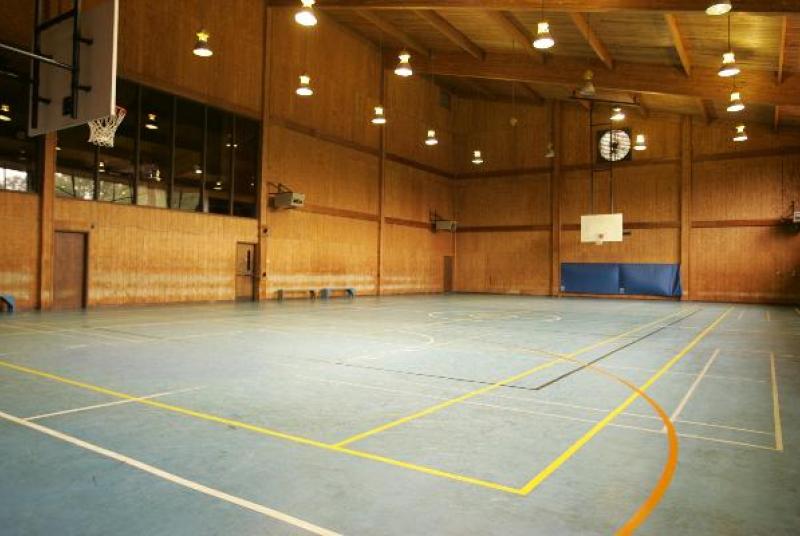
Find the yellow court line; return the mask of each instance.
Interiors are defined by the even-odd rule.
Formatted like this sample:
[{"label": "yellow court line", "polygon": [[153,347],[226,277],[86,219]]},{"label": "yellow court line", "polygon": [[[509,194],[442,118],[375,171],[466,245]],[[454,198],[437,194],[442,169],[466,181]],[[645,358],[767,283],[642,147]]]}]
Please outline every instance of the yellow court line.
[{"label": "yellow court line", "polygon": [[679,310],[663,317],[625,332],[597,342],[562,357],[557,357],[536,367],[527,370],[489,385],[466,393],[462,395],[384,424],[358,434],[349,437],[335,444],[335,446],[340,447],[356,442],[414,420],[421,418],[477,396],[482,395],[500,388],[505,385],[525,378],[537,372],[553,366],[564,361],[565,358],[575,357],[623,337],[644,329],[649,326],[665,320],[683,311]]},{"label": "yellow court line", "polygon": [[[527,483],[518,490],[525,495],[529,494],[575,454],[595,436],[641,396],[639,392],[634,392],[621,404],[611,411],[607,415]],[[721,323],[733,308],[729,308],[701,332],[686,346],[643,384],[639,389],[645,391],[687,354],[704,338]]]},{"label": "yellow court line", "polygon": [[780,413],[780,406],[775,363],[775,356],[774,352],[770,352],[770,365],[772,392],[773,408],[773,415],[775,434],[775,449],[782,452],[784,450],[782,428]]},{"label": "yellow court line", "polygon": [[519,491],[514,487],[416,464],[406,462],[353,449],[344,448],[308,438],[282,432],[268,428],[193,410],[183,407],[140,397],[60,376],[50,373],[0,360],[0,366],[62,383],[117,398],[201,419],[226,425],[277,438],[322,449],[371,460],[431,475],[519,495]]}]

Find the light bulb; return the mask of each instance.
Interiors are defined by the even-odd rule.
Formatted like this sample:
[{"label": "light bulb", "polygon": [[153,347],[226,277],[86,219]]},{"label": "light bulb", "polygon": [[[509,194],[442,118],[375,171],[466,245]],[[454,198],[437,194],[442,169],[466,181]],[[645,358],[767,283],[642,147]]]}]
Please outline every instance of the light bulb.
[{"label": "light bulb", "polygon": [[144,127],[149,130],[156,130],[160,127],[156,124],[157,115],[153,113],[148,113],[150,114],[147,114],[148,121],[145,123]]},{"label": "light bulb", "polygon": [[611,115],[610,120],[616,122],[623,121],[626,117],[625,113],[623,112],[621,107],[613,107],[612,110],[613,114]]},{"label": "light bulb", "polygon": [[730,77],[738,75],[740,72],[740,70],[736,63],[734,51],[730,51],[723,54],[722,64],[717,74],[721,77]]},{"label": "light bulb", "polygon": [[537,49],[548,49],[554,46],[555,42],[550,33],[549,26],[549,22],[543,21],[538,23],[537,36],[532,45]]},{"label": "light bulb", "polygon": [[385,115],[383,106],[376,106],[374,109],[374,115],[371,122],[376,125],[381,125],[386,124],[387,121]]},{"label": "light bulb", "polygon": [[402,51],[399,55],[399,62],[395,70],[395,74],[402,77],[408,77],[412,76],[413,72],[410,65],[410,61],[411,55],[406,51]]},{"label": "light bulb", "polygon": [[545,158],[551,159],[556,157],[554,145],[552,142],[548,142],[547,150],[545,154]]},{"label": "light bulb", "polygon": [[586,97],[590,97],[596,95],[596,89],[592,81],[593,79],[593,73],[591,70],[587,70],[584,74],[584,84],[578,92],[580,96]]},{"label": "light bulb", "polygon": [[473,152],[473,156],[472,163],[476,165],[480,165],[484,163],[484,161],[482,157],[482,154],[480,150],[476,150],[474,151]]},{"label": "light bulb", "polygon": [[714,0],[712,4],[706,9],[706,14],[713,16],[723,15],[731,11],[732,7],[730,0]]},{"label": "light bulb", "polygon": [[636,137],[635,145],[634,146],[634,150],[639,151],[643,151],[647,149],[646,138],[647,137],[643,134],[637,134]]},{"label": "light bulb", "polygon": [[735,131],[733,139],[734,142],[743,142],[748,140],[748,137],[745,131],[746,126],[743,124],[735,126]]},{"label": "light bulb", "polygon": [[317,19],[313,11],[313,5],[315,4],[315,0],[301,0],[303,6],[301,10],[296,13],[294,17],[296,22],[301,25],[308,27],[315,26],[317,23]]},{"label": "light bulb", "polygon": [[729,112],[738,112],[744,110],[745,106],[738,91],[733,91],[730,96],[730,103],[726,110]]},{"label": "light bulb", "polygon": [[0,104],[0,121],[6,122],[10,122],[12,120],[11,113],[11,109],[10,105],[6,104]]},{"label": "light bulb", "polygon": [[436,138],[436,134],[435,130],[428,130],[427,133],[427,137],[425,141],[425,144],[429,146],[434,146],[438,144],[438,139]]},{"label": "light bulb", "polygon": [[213,52],[209,46],[208,42],[210,35],[206,30],[201,30],[196,33],[197,39],[193,52],[196,56],[203,57],[209,57],[213,55]]},{"label": "light bulb", "polygon": [[300,85],[296,90],[296,94],[300,96],[311,96],[314,94],[312,89],[310,86],[310,77],[305,74],[299,76]]}]

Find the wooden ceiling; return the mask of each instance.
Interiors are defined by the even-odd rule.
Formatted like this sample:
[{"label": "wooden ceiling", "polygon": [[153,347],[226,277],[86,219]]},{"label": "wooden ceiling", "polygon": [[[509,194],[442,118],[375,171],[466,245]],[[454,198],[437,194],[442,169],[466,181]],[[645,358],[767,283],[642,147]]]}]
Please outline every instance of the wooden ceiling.
[{"label": "wooden ceiling", "polygon": [[[716,75],[722,53],[728,49],[728,16],[706,16],[706,0],[544,0],[544,18],[549,22],[556,45],[543,54],[530,45],[541,15],[539,0],[318,0],[316,8],[377,44],[382,41],[388,66],[394,63],[398,49],[407,48],[413,53],[412,64],[418,73],[435,73],[439,82],[455,94],[492,100],[515,97],[537,103],[549,99],[570,99],[587,69],[594,71],[594,82],[601,98],[641,103],[643,112],[662,111],[703,115],[709,121],[725,115],[732,82]],[[743,71],[736,81],[749,107],[736,118],[779,125],[800,124],[800,0],[733,0],[731,44]],[[298,7],[301,0],[267,0],[268,5]]]}]

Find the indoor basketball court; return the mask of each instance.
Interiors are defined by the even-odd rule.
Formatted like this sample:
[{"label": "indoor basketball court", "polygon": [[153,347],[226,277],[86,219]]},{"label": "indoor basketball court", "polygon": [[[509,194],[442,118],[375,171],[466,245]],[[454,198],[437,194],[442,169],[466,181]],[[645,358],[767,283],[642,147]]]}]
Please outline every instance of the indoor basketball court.
[{"label": "indoor basketball court", "polygon": [[800,462],[794,452],[800,439],[800,8],[786,1],[578,0],[430,0],[419,2],[384,0],[10,0],[0,5],[0,269],[0,530],[4,534],[315,534],[319,535],[790,534],[800,532]]}]

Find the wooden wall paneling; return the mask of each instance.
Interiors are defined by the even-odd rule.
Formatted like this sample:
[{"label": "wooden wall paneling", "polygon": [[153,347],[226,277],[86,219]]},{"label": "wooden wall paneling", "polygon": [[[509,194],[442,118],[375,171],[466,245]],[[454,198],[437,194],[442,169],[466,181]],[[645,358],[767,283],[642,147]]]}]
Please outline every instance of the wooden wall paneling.
[{"label": "wooden wall paneling", "polygon": [[41,182],[39,196],[40,203],[39,208],[39,248],[38,255],[39,259],[38,276],[38,307],[43,310],[49,310],[52,304],[54,241],[54,230],[53,221],[54,213],[56,153],[57,137],[55,133],[51,133],[44,136],[42,148]]},{"label": "wooden wall paneling", "polygon": [[386,239],[382,293],[386,295],[414,293],[439,293],[444,291],[444,257],[453,255],[451,233],[445,232],[434,233],[429,227],[425,228],[394,224],[387,222],[385,229],[385,239]]},{"label": "wooden wall paneling", "polygon": [[551,258],[551,280],[550,293],[555,296],[561,296],[561,253],[560,249],[561,235],[561,208],[563,144],[562,107],[561,103],[557,101],[551,101],[551,140],[555,149],[555,156],[552,160],[551,185],[550,191],[551,195],[550,201],[551,215],[551,240],[550,244]]},{"label": "wooden wall paneling", "polygon": [[461,226],[494,226],[549,225],[551,221],[550,200],[551,195],[548,175],[533,175],[520,177],[460,180],[457,184],[457,194],[459,209],[459,222]]},{"label": "wooden wall paneling", "polygon": [[264,4],[264,17],[262,70],[263,78],[261,86],[261,159],[259,168],[260,174],[258,184],[258,200],[257,213],[258,217],[257,280],[256,299],[261,300],[269,298],[269,258],[271,223],[271,211],[269,207],[269,188],[268,181],[271,176],[270,163],[272,141],[269,126],[269,120],[272,102],[270,91],[272,75],[273,24],[274,16],[273,9]]},{"label": "wooden wall paneling", "polygon": [[4,231],[2,250],[0,257],[0,293],[15,295],[19,309],[29,309],[37,306],[39,285],[37,278],[39,259],[38,245],[40,238],[39,200],[36,195],[24,193],[0,191],[0,226]]},{"label": "wooden wall paneling", "polygon": [[680,229],[639,229],[632,231],[630,235],[624,237],[624,242],[605,243],[599,246],[592,243],[580,243],[580,229],[561,229],[561,262],[584,262],[657,263],[677,264],[680,259]]},{"label": "wooden wall paneling", "polygon": [[681,172],[679,163],[667,163],[665,164],[656,164],[643,167],[621,167],[613,170],[614,182],[614,211],[623,213],[625,221],[634,222],[677,222],[680,218],[680,198]]},{"label": "wooden wall paneling", "polygon": [[[261,0],[231,0],[224,2],[197,2],[193,0],[127,0],[120,3],[119,71],[122,76],[177,94],[258,117],[262,106],[264,9]],[[191,53],[197,33],[202,27],[210,33],[210,46],[215,51],[212,57],[200,58]]]},{"label": "wooden wall paneling", "polygon": [[[385,204],[384,211],[385,217],[415,221],[429,226],[431,213],[435,211],[442,219],[449,219],[454,217],[453,199],[451,182],[417,169],[390,161],[386,163],[385,180]],[[393,134],[389,133],[389,138],[391,141]]]},{"label": "wooden wall paneling", "polygon": [[682,117],[681,136],[681,159],[680,170],[681,174],[680,195],[680,251],[681,257],[680,261],[681,267],[682,299],[687,300],[691,298],[691,226],[692,171],[692,135],[693,121],[691,117],[686,115]]}]

